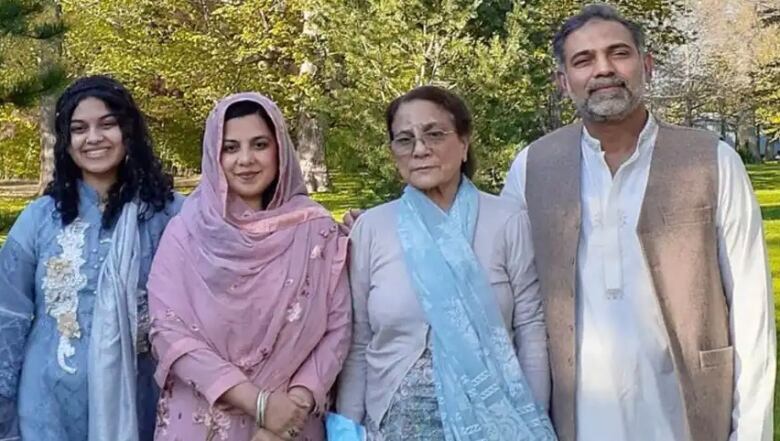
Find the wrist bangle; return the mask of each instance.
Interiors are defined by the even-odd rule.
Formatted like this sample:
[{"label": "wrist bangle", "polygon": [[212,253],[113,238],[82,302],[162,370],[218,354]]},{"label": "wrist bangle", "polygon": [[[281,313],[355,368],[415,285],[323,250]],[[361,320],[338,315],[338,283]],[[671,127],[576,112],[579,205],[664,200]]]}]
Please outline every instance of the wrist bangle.
[{"label": "wrist bangle", "polygon": [[257,398],[256,407],[256,420],[255,420],[257,428],[263,428],[265,423],[265,412],[267,405],[267,401],[270,393],[261,390],[258,394]]},{"label": "wrist bangle", "polygon": [[265,426],[265,417],[266,415],[268,398],[270,397],[270,393],[268,392],[264,392],[261,408],[260,419],[262,425]]}]

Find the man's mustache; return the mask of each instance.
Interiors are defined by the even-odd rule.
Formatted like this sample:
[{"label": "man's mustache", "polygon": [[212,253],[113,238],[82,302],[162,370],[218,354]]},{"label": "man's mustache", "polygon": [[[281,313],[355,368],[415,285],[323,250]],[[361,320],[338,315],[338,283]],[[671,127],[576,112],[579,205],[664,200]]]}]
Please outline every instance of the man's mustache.
[{"label": "man's mustache", "polygon": [[610,78],[605,78],[595,79],[588,85],[587,90],[589,94],[593,93],[595,91],[603,88],[612,87],[621,87],[626,88],[626,81],[620,78],[616,77],[612,77]]}]

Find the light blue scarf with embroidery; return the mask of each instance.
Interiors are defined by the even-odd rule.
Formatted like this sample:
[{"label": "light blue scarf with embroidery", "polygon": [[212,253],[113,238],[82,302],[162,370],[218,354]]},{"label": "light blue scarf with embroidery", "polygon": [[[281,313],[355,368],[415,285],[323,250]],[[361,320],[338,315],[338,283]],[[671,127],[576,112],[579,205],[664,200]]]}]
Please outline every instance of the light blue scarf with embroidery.
[{"label": "light blue scarf with embroidery", "polygon": [[472,248],[477,219],[479,192],[469,179],[463,176],[452,208],[446,214],[420,191],[410,186],[405,187],[398,214],[398,230],[408,270],[422,307],[432,328],[434,373],[440,412],[447,441],[544,441],[556,439],[548,416],[536,403],[517,359],[489,281]]},{"label": "light blue scarf with embroidery", "polygon": [[139,205],[135,202],[127,202],[114,228],[111,245],[98,280],[89,348],[88,371],[89,441],[139,441],[139,432],[136,402],[137,360],[137,301],[141,254],[138,223]]}]

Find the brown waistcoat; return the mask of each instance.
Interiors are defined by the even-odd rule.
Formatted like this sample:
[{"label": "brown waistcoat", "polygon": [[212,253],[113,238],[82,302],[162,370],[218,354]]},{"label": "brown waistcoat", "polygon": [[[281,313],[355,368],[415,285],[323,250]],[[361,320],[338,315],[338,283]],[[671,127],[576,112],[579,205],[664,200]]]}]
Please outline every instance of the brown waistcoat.
[{"label": "brown waistcoat", "polygon": [[[660,123],[647,186],[638,223],[637,232],[652,279],[670,342],[672,357],[681,388],[689,441],[727,441],[730,432],[733,388],[733,349],[730,342],[728,311],[720,274],[715,217],[717,206],[718,173],[717,168],[717,137],[712,133]],[[530,145],[527,165],[526,196],[546,316],[553,384],[551,413],[560,441],[576,441],[576,422],[575,382],[588,380],[576,378],[575,297],[576,260],[581,224],[581,122],[556,130]]]}]

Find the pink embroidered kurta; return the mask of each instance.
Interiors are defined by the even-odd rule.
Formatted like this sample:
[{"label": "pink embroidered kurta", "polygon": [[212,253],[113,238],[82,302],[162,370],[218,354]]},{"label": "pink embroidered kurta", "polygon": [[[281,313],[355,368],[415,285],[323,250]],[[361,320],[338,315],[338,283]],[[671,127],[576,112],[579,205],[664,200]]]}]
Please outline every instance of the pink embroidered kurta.
[{"label": "pink embroidered kurta", "polygon": [[[271,102],[258,94],[238,94],[221,101],[209,117],[204,138],[203,180],[165,231],[153,263],[148,285],[152,323],[151,342],[159,362],[155,378],[163,389],[158,406],[157,440],[197,440],[248,441],[256,432],[254,416],[227,406],[218,399],[233,387],[246,381],[270,392],[302,385],[311,391],[315,400],[315,411],[297,440],[324,441],[323,413],[327,405],[329,391],[343,364],[351,335],[351,305],[346,273],[347,241],[327,212],[306,196],[301,173],[279,109]],[[229,195],[219,161],[225,111],[232,103],[249,100],[260,104],[273,119],[279,152],[279,172],[275,195],[265,210],[252,211]]]}]

